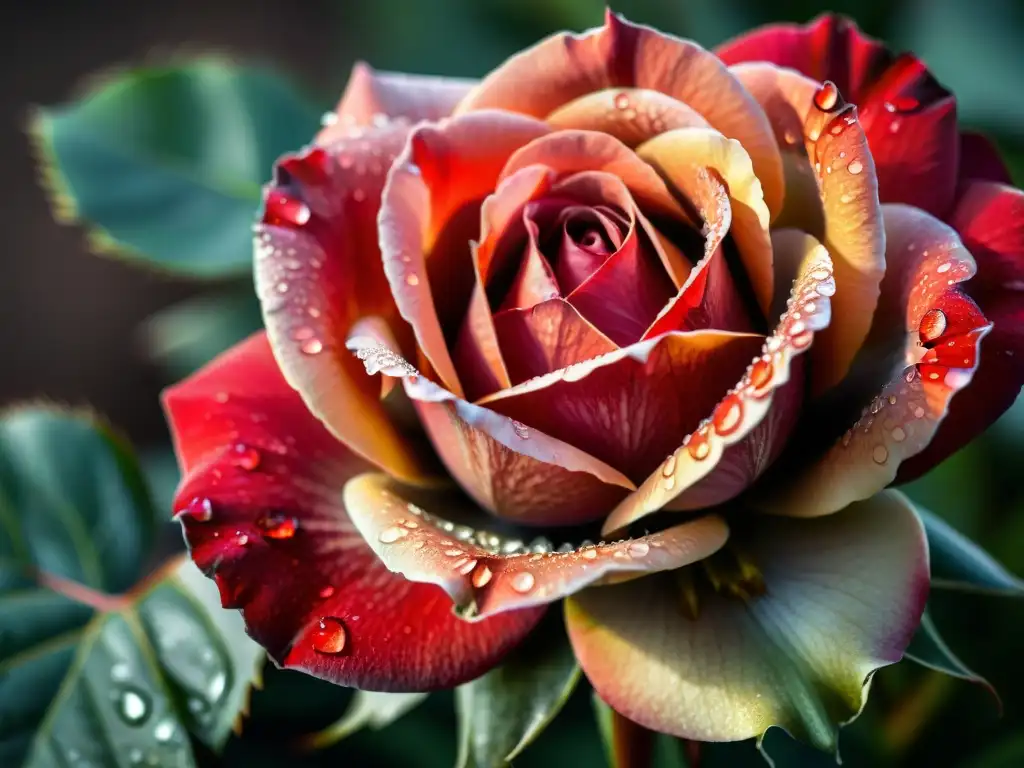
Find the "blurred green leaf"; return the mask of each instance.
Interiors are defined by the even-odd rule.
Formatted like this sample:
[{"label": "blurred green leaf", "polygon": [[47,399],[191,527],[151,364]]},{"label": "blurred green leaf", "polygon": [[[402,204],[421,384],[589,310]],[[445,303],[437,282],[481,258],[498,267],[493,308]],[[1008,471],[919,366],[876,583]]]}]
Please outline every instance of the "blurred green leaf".
[{"label": "blurred green leaf", "polygon": [[[640,738],[650,738],[649,744],[637,744],[635,752],[621,756],[616,753],[615,712],[594,692],[592,696],[592,706],[608,764],[612,768],[688,768],[688,761],[684,758],[679,740],[665,734],[649,731],[637,724],[633,724]],[[644,750],[650,749],[649,759],[644,754]],[[628,762],[615,762],[624,759]]]},{"label": "blurred green leaf", "polygon": [[952,651],[942,638],[930,615],[926,609],[918,629],[905,652],[905,658],[926,667],[949,675],[981,684],[992,690],[988,682],[968,668]]},{"label": "blurred green leaf", "polygon": [[517,757],[557,715],[572,692],[580,676],[580,671],[561,622],[552,619],[540,627],[498,667],[456,690],[456,704],[459,717],[459,747],[458,768],[500,768]]},{"label": "blurred green leaf", "polygon": [[186,729],[213,749],[222,747],[245,701],[263,652],[246,637],[240,616],[220,609],[218,589],[188,561],[150,588],[126,593],[139,579],[153,538],[155,517],[141,472],[128,447],[91,416],[40,408],[14,410],[0,419],[0,663],[0,764],[37,766],[70,765],[125,766],[150,760],[167,767],[195,765]]},{"label": "blurred green leaf", "polygon": [[917,508],[925,527],[930,548],[932,588],[950,589],[1018,597],[1024,597],[1024,581],[1010,573],[998,563],[979,546],[961,534],[940,518],[925,510]]},{"label": "blurred green leaf", "polygon": [[960,764],[960,768],[1018,768],[1024,764],[1024,733],[1016,733],[998,742],[974,757],[968,759]]},{"label": "blurred green leaf", "polygon": [[251,226],[260,202],[260,185],[270,178],[273,161],[281,154],[306,144],[317,130],[319,112],[281,78],[269,72],[244,68],[206,57],[180,66],[130,70],[112,77],[72,104],[37,110],[29,130],[42,156],[43,174],[59,218],[86,221],[99,247],[164,269],[195,276],[214,277],[248,271],[251,263]]},{"label": "blurred green leaf", "polygon": [[423,702],[428,697],[428,693],[388,693],[357,690],[344,716],[329,727],[304,739],[303,743],[310,748],[319,749],[329,746],[364,728],[378,730],[389,725]]},{"label": "blurred green leaf", "polygon": [[145,349],[173,378],[181,378],[195,371],[219,354],[263,327],[259,304],[249,280],[235,289],[182,301],[164,308],[147,319],[140,330]]}]

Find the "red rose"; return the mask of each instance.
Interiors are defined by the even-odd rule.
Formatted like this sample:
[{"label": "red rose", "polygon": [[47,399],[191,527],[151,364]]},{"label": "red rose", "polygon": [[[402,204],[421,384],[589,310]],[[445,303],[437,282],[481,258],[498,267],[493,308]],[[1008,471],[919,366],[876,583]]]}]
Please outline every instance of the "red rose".
[{"label": "red rose", "polygon": [[511,59],[477,84],[385,74],[358,66],[333,118],[308,149],[279,161],[256,235],[255,275],[267,328],[166,394],[184,477],[177,500],[193,558],[220,586],[225,606],[241,607],[251,633],[279,663],[346,685],[375,690],[422,690],[459,685],[493,666],[532,629],[548,605],[565,597],[568,633],[585,674],[613,709],[650,728],[700,740],[742,740],[776,724],[828,746],[834,725],[859,712],[871,671],[899,659],[918,623],[928,589],[928,557],[921,526],[908,500],[887,488],[898,476],[918,475],[992,422],[1021,390],[1024,266],[1024,199],[985,140],[957,131],[954,100],[913,56],[896,56],[831,15],[804,27],[767,27],[713,52],[609,14],[604,27],[579,36],[557,35]]}]

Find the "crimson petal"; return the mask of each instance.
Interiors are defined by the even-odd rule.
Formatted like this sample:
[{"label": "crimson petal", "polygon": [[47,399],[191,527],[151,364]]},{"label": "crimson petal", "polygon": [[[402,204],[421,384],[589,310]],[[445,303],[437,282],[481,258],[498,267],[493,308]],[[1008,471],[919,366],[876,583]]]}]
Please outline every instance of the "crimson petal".
[{"label": "crimson petal", "polygon": [[425,690],[450,687],[474,678],[496,664],[540,620],[539,610],[513,612],[470,626],[453,615],[450,598],[434,586],[412,583],[387,571],[350,522],[340,494],[347,479],[372,467],[336,440],[308,410],[283,377],[262,332],[245,341],[163,395],[184,477],[174,501],[194,561],[218,584],[225,607],[240,608],[251,634],[278,663],[341,684],[369,690]]}]

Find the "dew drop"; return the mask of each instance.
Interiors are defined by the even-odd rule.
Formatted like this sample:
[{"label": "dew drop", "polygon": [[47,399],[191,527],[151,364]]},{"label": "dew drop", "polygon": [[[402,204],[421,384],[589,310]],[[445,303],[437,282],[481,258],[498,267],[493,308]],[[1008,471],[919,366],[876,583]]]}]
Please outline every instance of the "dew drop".
[{"label": "dew drop", "polygon": [[650,547],[648,543],[641,541],[633,541],[627,547],[627,553],[633,557],[644,557],[649,553]]},{"label": "dew drop", "polygon": [[687,447],[688,452],[691,457],[696,460],[701,461],[707,458],[711,451],[710,443],[707,434],[703,432],[697,432],[692,437]]},{"label": "dew drop", "polygon": [[117,712],[128,725],[140,725],[148,718],[150,710],[150,704],[145,694],[140,689],[125,687],[117,698]]},{"label": "dew drop", "polygon": [[304,341],[312,338],[316,335],[314,329],[308,326],[301,326],[294,330],[291,335],[293,340],[298,341]]},{"label": "dew drop", "polygon": [[489,567],[485,564],[480,564],[473,573],[472,578],[472,585],[477,588],[482,588],[488,584],[492,578],[493,574]]},{"label": "dew drop", "polygon": [[674,474],[677,463],[677,454],[674,452],[668,456],[665,461],[662,468],[662,473],[663,477],[668,478]]},{"label": "dew drop", "polygon": [[238,532],[234,541],[238,546],[245,547],[249,546],[249,538],[247,534],[242,533]]},{"label": "dew drop", "polygon": [[715,409],[712,416],[712,424],[719,435],[725,436],[733,433],[741,424],[743,412],[742,400],[737,395],[733,394],[726,397]]},{"label": "dew drop", "polygon": [[476,559],[470,559],[458,566],[457,570],[462,575],[468,575],[476,569],[478,562]]},{"label": "dew drop", "polygon": [[278,513],[268,513],[261,517],[256,522],[257,526],[262,530],[264,537],[277,540],[283,540],[293,538],[298,530],[299,524],[296,518]]},{"label": "dew drop", "polygon": [[172,719],[163,719],[154,727],[154,738],[161,743],[165,743],[169,741],[174,737],[176,730],[176,725]]},{"label": "dew drop", "polygon": [[323,343],[318,339],[312,338],[305,341],[300,345],[300,349],[303,354],[310,355],[312,356],[321,353],[323,349]]},{"label": "dew drop", "polygon": [[853,175],[857,175],[862,172],[864,167],[862,162],[858,160],[853,160],[847,167],[848,172]]},{"label": "dew drop", "polygon": [[418,285],[420,281],[418,275],[411,273],[406,276],[405,281],[407,285],[414,287]]},{"label": "dew drop", "polygon": [[257,469],[261,462],[261,455],[256,448],[241,443],[234,445],[233,452],[233,463],[240,468],[249,471],[253,471]]},{"label": "dew drop", "polygon": [[873,461],[878,464],[884,464],[888,460],[889,454],[888,449],[883,445],[877,445],[873,448],[872,455]]},{"label": "dew drop", "polygon": [[836,287],[834,281],[830,281],[832,280],[819,283],[815,286],[815,290],[821,297],[830,297],[836,294]]},{"label": "dew drop", "polygon": [[273,190],[267,194],[265,205],[265,222],[274,225],[290,227],[301,227],[310,221],[311,212],[306,204],[280,190]]},{"label": "dew drop", "polygon": [[925,413],[925,409],[921,406],[917,406],[914,411],[914,416],[919,419],[924,417]]},{"label": "dew drop", "polygon": [[378,538],[381,543],[391,544],[408,535],[408,530],[397,526],[393,526],[385,529],[380,533]]},{"label": "dew drop", "polygon": [[762,359],[758,359],[752,365],[749,372],[750,383],[756,391],[761,390],[769,384],[774,374],[774,367],[770,361]]},{"label": "dew drop", "polygon": [[212,518],[213,512],[213,505],[209,498],[201,497],[194,497],[183,510],[179,511],[179,516],[187,516],[198,522],[207,522]]},{"label": "dew drop", "polygon": [[327,599],[333,596],[335,592],[335,588],[331,585],[327,585],[320,590],[318,594],[323,599]]},{"label": "dew drop", "polygon": [[920,340],[924,343],[932,342],[940,337],[945,333],[947,325],[947,319],[945,313],[939,309],[932,309],[925,313],[921,320],[919,331]]},{"label": "dew drop", "polygon": [[592,548],[587,548],[589,549],[584,549],[581,553],[582,557],[589,560],[596,560],[598,557],[598,553],[596,549]]},{"label": "dew drop", "polygon": [[111,679],[116,682],[122,682],[127,681],[130,677],[130,668],[128,664],[124,662],[118,662],[111,667]]},{"label": "dew drop", "polygon": [[517,437],[524,440],[529,439],[529,430],[527,426],[516,420],[511,420],[512,427]]},{"label": "dew drop", "polygon": [[893,428],[891,432],[892,439],[896,442],[903,442],[906,437],[906,433],[904,429],[898,426]]},{"label": "dew drop", "polygon": [[320,123],[322,127],[328,127],[333,125],[338,122],[338,115],[334,112],[325,112],[320,119]]},{"label": "dew drop", "polygon": [[343,652],[347,641],[347,631],[342,621],[334,617],[324,617],[319,620],[317,627],[312,634],[312,645],[314,650],[319,653],[333,655]]},{"label": "dew drop", "polygon": [[838,87],[831,81],[825,81],[818,89],[813,97],[815,106],[819,109],[827,112],[832,110],[838,102],[840,97]]},{"label": "dew drop", "polygon": [[527,593],[535,586],[535,578],[531,572],[523,571],[513,575],[510,582],[513,590],[520,593]]},{"label": "dew drop", "polygon": [[616,108],[623,110],[627,109],[630,105],[630,101],[628,95],[623,93],[621,93],[615,96],[614,101]]}]

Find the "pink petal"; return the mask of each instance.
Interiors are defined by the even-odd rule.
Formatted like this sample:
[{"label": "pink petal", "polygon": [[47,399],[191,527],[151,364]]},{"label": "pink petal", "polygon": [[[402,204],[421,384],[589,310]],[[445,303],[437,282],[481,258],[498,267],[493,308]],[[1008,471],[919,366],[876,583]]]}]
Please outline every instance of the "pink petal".
[{"label": "pink petal", "polygon": [[778,514],[807,517],[829,514],[879,491],[894,481],[900,462],[922,451],[933,438],[953,395],[969,383],[978,364],[978,343],[991,327],[975,305],[956,285],[974,275],[975,263],[953,230],[919,209],[893,204],[885,206],[888,268],[872,330],[847,382],[823,414],[812,415],[806,431],[827,434],[831,424],[854,408],[864,406],[859,420],[849,415],[841,426],[849,428],[822,457],[808,464],[806,455],[795,455],[796,471],[778,476],[773,488],[757,493],[756,505]]},{"label": "pink petal", "polygon": [[789,303],[780,289],[774,302],[782,315],[773,335],[763,344],[763,354],[750,364],[736,386],[711,409],[703,411],[708,417],[681,441],[681,445],[610,515],[603,528],[606,533],[623,529],[642,518],[661,509],[676,510],[698,509],[729,501],[751,485],[776,458],[795,425],[803,398],[803,375],[799,359],[831,317],[830,298],[836,290],[829,253],[811,236],[792,230],[782,230],[773,234],[774,253],[781,273],[780,286],[792,284]]},{"label": "pink petal", "polygon": [[600,518],[634,487],[624,475],[585,452],[481,406],[468,403],[426,379],[395,352],[394,342],[383,323],[362,323],[348,342],[349,346],[370,372],[400,379],[442,461],[464,490],[482,507],[495,515],[524,524],[559,525],[580,524]]},{"label": "pink petal", "polygon": [[468,624],[453,616],[450,598],[435,587],[413,583],[389,573],[351,523],[342,501],[342,487],[351,476],[372,467],[336,440],[308,410],[280,373],[265,335],[258,333],[163,395],[184,477],[174,501],[194,560],[218,584],[225,607],[240,608],[250,635],[266,648],[275,662],[344,685],[370,690],[426,690],[453,686],[474,678],[496,664],[539,621],[541,610],[513,612],[482,623]]},{"label": "pink petal", "polygon": [[350,325],[363,313],[395,318],[394,302],[379,257],[376,220],[385,171],[405,140],[406,130],[396,126],[382,128],[359,129],[325,147],[313,147],[296,156],[283,157],[277,167],[277,183],[267,187],[262,221],[255,230],[255,280],[271,344],[287,381],[296,388],[310,411],[355,452],[392,474],[408,480],[423,479],[426,466],[389,419],[380,400],[380,387],[368,380],[343,347]]},{"label": "pink petal", "polygon": [[581,546],[568,551],[528,553],[523,542],[466,526],[454,526],[449,518],[459,513],[458,501],[442,495],[413,494],[381,474],[366,474],[351,480],[345,488],[345,503],[352,512],[352,520],[388,568],[413,582],[439,586],[449,594],[463,617],[474,621],[502,613],[545,605],[593,584],[619,581],[692,563],[719,549],[729,534],[722,519],[710,516],[649,535],[608,544]]},{"label": "pink petal", "polygon": [[765,116],[753,100],[716,57],[693,42],[666,35],[648,27],[633,24],[609,11],[604,26],[581,35],[557,34],[507,61],[475,87],[458,107],[456,113],[489,107],[506,109],[543,118],[579,97],[611,88],[636,88],[663,93],[699,112],[715,129],[739,141],[751,155],[758,178],[765,186],[770,209],[778,210],[784,194],[780,159]]}]

